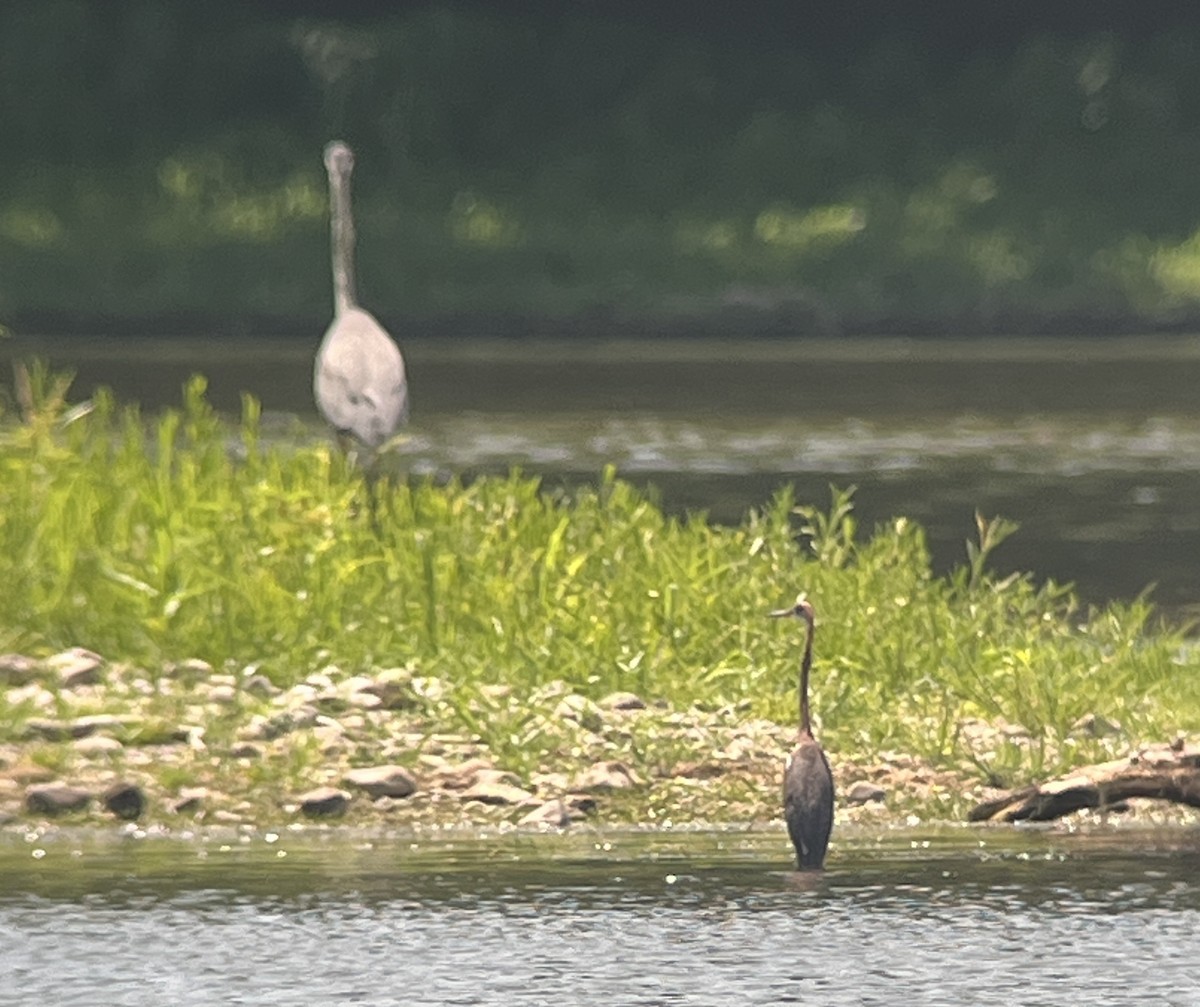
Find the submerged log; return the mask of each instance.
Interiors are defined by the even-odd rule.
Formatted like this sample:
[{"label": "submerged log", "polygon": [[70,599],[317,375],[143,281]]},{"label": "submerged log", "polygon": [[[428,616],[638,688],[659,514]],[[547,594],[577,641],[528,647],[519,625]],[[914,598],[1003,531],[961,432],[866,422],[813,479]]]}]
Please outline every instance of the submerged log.
[{"label": "submerged log", "polygon": [[1173,743],[1144,747],[1124,758],[1080,768],[1066,776],[1040,784],[1018,789],[977,805],[968,815],[969,821],[1042,821],[1054,819],[1078,810],[1111,806],[1131,798],[1151,798],[1200,807],[1200,747],[1189,746],[1180,739]]}]

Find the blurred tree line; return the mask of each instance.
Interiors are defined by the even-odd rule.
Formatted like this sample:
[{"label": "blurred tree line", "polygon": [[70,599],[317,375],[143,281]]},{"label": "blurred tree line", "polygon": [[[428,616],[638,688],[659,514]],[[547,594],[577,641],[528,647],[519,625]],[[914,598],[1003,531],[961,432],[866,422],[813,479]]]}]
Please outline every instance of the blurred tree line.
[{"label": "blurred tree line", "polygon": [[1156,21],[1142,5],[931,4],[914,13],[890,4],[577,3],[191,2],[20,0],[0,6],[0,321],[29,330],[166,329],[249,331],[318,329],[330,312],[323,143],[337,135],[355,146],[360,279],[364,302],[403,332],[408,321],[447,332],[613,331],[1088,331],[1195,325],[1200,290],[1200,14]]}]

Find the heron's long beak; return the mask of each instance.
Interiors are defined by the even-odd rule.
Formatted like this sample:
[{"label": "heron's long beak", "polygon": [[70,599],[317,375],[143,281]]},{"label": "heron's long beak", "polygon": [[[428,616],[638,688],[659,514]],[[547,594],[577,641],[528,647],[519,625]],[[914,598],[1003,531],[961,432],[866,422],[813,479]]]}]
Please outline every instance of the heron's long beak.
[{"label": "heron's long beak", "polygon": [[768,613],[769,617],[775,618],[791,616],[795,614],[794,609],[790,608],[785,609],[775,610]]}]

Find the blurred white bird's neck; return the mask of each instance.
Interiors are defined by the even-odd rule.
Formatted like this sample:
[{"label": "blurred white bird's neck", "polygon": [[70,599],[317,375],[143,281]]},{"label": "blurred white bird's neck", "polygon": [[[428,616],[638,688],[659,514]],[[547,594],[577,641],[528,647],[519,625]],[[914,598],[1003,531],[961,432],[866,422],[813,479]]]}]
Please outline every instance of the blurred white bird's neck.
[{"label": "blurred white bird's neck", "polygon": [[330,173],[330,186],[332,268],[336,314],[341,314],[357,306],[354,267],[355,234],[351,207],[349,173],[341,175]]}]

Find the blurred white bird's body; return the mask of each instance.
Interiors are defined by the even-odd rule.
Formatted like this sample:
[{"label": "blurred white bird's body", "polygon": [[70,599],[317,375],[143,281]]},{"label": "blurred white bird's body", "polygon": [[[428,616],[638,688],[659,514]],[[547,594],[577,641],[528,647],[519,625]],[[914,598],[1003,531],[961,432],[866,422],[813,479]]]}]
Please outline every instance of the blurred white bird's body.
[{"label": "blurred white bird's body", "polygon": [[355,160],[349,147],[337,140],[326,147],[324,159],[329,178],[331,218],[331,252],[335,299],[335,315],[318,349],[314,369],[314,394],[319,411],[341,437],[352,437],[372,451],[379,449],[408,418],[408,397],[405,366],[398,346],[373,316],[357,304],[354,277],[354,230],[350,197],[350,178]]},{"label": "blurred white bird's body", "polygon": [[336,316],[327,331],[318,352],[314,375],[314,392],[319,409],[326,420],[339,434],[352,436],[371,449],[378,449],[408,419],[408,399],[404,362],[396,344],[371,314],[360,308],[350,308]]}]

